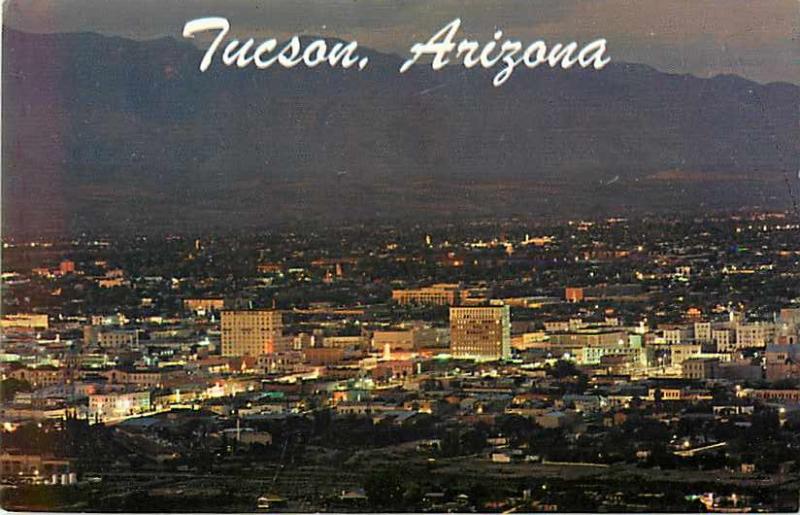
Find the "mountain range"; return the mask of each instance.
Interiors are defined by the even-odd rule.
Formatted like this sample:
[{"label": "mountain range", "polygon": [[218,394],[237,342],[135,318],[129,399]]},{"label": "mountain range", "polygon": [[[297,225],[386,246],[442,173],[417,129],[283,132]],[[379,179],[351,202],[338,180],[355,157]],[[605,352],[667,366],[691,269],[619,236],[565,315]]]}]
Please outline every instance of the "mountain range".
[{"label": "mountain range", "polygon": [[81,231],[124,231],[131,232],[254,229],[288,223],[339,223],[376,220],[421,222],[491,217],[556,218],[746,208],[787,209],[800,191],[797,171],[800,153],[800,86],[786,83],[759,84],[731,74],[707,78],[663,73],[645,65],[613,62],[602,70],[520,69],[499,89],[492,86],[493,71],[449,66],[438,72],[420,64],[400,75],[402,57],[359,48],[371,60],[367,69],[235,69],[214,64],[203,74],[198,69],[203,50],[182,39],[138,41],[89,33],[31,34],[5,28],[3,32],[3,141],[2,213],[4,235],[69,234]]}]

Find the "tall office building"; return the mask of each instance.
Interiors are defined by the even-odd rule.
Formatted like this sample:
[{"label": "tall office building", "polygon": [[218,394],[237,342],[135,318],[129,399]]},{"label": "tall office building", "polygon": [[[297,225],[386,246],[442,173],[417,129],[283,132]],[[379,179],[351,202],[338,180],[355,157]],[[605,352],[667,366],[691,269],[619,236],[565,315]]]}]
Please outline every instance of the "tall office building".
[{"label": "tall office building", "polygon": [[257,356],[274,352],[276,341],[282,336],[282,317],[280,311],[270,310],[231,310],[221,312],[221,339],[223,356]]},{"label": "tall office building", "polygon": [[712,326],[711,322],[703,321],[701,322],[694,322],[694,340],[698,342],[712,342]]},{"label": "tall office building", "polygon": [[756,347],[760,348],[774,342],[775,336],[777,329],[776,324],[757,322],[748,324],[740,324],[735,327],[736,337],[736,349],[743,349]]},{"label": "tall office building", "polygon": [[498,307],[459,307],[450,309],[451,347],[451,353],[457,357],[480,359],[505,359],[510,357],[510,309],[508,305]]}]

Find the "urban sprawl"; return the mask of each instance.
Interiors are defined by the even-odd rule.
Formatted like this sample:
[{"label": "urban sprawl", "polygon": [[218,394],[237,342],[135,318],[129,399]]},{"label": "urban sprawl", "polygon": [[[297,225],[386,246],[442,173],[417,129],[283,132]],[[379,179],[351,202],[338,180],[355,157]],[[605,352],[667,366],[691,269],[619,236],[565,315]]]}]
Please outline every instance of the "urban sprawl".
[{"label": "urban sprawl", "polygon": [[68,240],[4,241],[2,285],[2,449],[0,467],[4,508],[74,511],[604,511],[798,511],[800,481],[800,225],[791,215],[779,212],[699,217],[579,220],[547,225],[518,220],[420,226],[359,225],[220,235],[84,236]]}]

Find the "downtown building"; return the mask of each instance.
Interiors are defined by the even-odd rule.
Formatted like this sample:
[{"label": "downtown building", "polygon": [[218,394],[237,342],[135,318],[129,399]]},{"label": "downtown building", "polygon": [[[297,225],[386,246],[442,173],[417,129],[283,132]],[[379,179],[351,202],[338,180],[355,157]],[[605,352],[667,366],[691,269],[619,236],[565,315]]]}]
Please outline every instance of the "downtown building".
[{"label": "downtown building", "polygon": [[129,350],[136,348],[139,344],[139,331],[135,329],[128,329],[112,328],[100,325],[89,325],[83,327],[84,343],[88,345],[96,345],[104,349]]},{"label": "downtown building", "polygon": [[403,305],[413,304],[424,305],[442,305],[451,306],[459,304],[461,293],[458,284],[435,284],[429,287],[414,289],[397,289],[392,291],[392,300],[397,303]]},{"label": "downtown building", "polygon": [[488,360],[508,359],[511,355],[510,318],[510,306],[500,306],[498,307],[460,307],[450,308],[451,352],[455,357]]},{"label": "downtown building", "polygon": [[276,345],[281,339],[283,326],[281,312],[273,310],[230,310],[221,312],[221,340],[223,356],[257,356],[274,352]]}]

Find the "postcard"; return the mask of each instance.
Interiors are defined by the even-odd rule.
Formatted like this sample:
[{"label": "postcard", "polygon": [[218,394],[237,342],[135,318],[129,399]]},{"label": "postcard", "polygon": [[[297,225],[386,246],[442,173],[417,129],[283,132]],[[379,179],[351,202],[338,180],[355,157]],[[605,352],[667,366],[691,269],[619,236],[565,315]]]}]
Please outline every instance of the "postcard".
[{"label": "postcard", "polygon": [[795,0],[6,0],[2,5],[1,160],[0,507],[25,512],[276,513],[799,512],[800,492],[800,10]]}]

